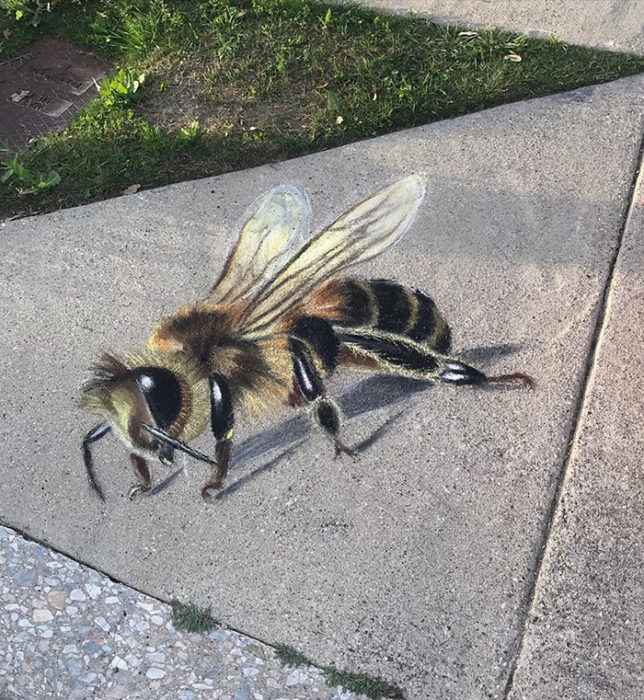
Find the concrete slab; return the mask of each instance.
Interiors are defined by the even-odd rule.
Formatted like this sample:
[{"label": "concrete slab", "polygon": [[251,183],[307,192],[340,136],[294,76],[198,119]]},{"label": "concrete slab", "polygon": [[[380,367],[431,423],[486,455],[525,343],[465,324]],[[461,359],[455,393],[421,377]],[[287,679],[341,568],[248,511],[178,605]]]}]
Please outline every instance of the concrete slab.
[{"label": "concrete slab", "polygon": [[548,38],[553,35],[565,42],[644,55],[644,0],[421,0],[358,0],[375,8],[398,12],[413,12],[442,24],[452,24],[472,28],[501,27],[527,35]]},{"label": "concrete slab", "polygon": [[644,593],[644,485],[641,474],[644,463],[644,436],[642,402],[644,391],[644,295],[644,186],[641,177],[615,272],[604,325],[581,424],[545,557],[511,695],[514,700],[584,699],[625,700],[642,698],[644,686],[644,611],[641,604]]},{"label": "concrete slab", "polygon": [[[6,331],[0,338],[4,368],[0,398],[1,520],[152,595],[212,605],[213,614],[231,626],[270,642],[289,642],[318,662],[382,676],[405,689],[409,697],[474,698],[499,696],[504,687],[547,517],[568,442],[597,310],[618,238],[641,135],[644,76],[503,107],[260,168],[177,185],[5,225],[0,310]],[[453,325],[456,348],[490,371],[524,370],[538,378],[538,392],[433,389],[389,379],[339,376],[331,390],[340,395],[347,417],[345,440],[363,450],[360,462],[335,461],[322,436],[307,437],[307,420],[285,413],[267,424],[241,426],[230,487],[215,506],[204,506],[198,494],[205,475],[198,465],[156,497],[132,503],[125,498],[133,478],[122,446],[110,438],[97,445],[96,459],[108,499],[104,508],[88,490],[78,445],[93,421],[75,408],[72,401],[85,368],[101,349],[122,350],[142,345],[158,316],[198,297],[211,283],[236,233],[233,223],[257,196],[276,184],[299,182],[311,192],[316,228],[383,183],[410,172],[425,172],[431,181],[429,197],[405,241],[359,271],[366,275],[394,278],[430,291]],[[195,445],[210,451],[211,441],[204,435]],[[168,473],[158,465],[157,479]]]}]

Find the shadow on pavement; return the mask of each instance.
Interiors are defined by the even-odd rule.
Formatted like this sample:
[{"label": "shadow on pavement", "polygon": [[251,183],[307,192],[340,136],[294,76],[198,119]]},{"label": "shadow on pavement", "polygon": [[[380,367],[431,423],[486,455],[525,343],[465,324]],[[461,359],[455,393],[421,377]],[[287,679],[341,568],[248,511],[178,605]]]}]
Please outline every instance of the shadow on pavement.
[{"label": "shadow on pavement", "polygon": [[[309,418],[301,413],[295,417],[245,440],[237,447],[230,466],[231,470],[242,466],[248,462],[272,450],[283,448],[280,453],[267,462],[241,477],[218,493],[215,499],[223,499],[239,490],[246,483],[277,466],[283,459],[289,456],[308,438],[311,428]],[[382,408],[395,405],[416,394],[428,391],[434,382],[386,375],[374,375],[354,383],[337,398],[345,419],[349,420]],[[483,364],[517,352],[521,347],[514,343],[474,348],[458,353],[459,358],[475,364]],[[366,452],[383,437],[400,418],[404,411],[399,411],[388,419],[367,438],[352,448],[359,454]],[[181,467],[151,490],[150,495],[155,495],[168,488],[178,475],[184,471]]]}]

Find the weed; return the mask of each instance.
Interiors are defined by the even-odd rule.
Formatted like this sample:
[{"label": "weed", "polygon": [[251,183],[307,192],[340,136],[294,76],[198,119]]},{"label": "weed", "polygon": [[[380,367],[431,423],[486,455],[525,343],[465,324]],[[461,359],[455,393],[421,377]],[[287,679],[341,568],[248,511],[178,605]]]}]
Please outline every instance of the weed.
[{"label": "weed", "polygon": [[214,45],[220,58],[233,54],[238,47],[241,37],[240,32],[238,28],[241,20],[245,13],[233,6],[228,7],[224,7],[221,12],[213,16],[210,21],[210,26],[214,33]]},{"label": "weed", "polygon": [[111,106],[118,103],[125,104],[141,98],[141,89],[145,80],[145,74],[131,70],[121,68],[112,74],[103,78],[99,87],[99,93],[103,101],[106,106]]},{"label": "weed", "polygon": [[370,698],[403,698],[402,690],[378,678],[371,677],[364,674],[357,674],[345,671],[341,671],[331,667],[324,667],[323,672],[326,681],[329,686],[340,686],[349,691],[360,694],[363,694]]},{"label": "weed", "polygon": [[[327,685],[334,687],[340,686],[347,690],[357,693],[366,695],[370,698],[403,698],[402,690],[380,679],[366,675],[337,670],[335,667],[321,667]],[[313,664],[307,657],[290,646],[284,644],[275,646],[276,656],[283,665],[294,667],[312,666]]]},{"label": "weed", "polygon": [[219,622],[211,616],[209,609],[205,610],[199,608],[193,604],[184,604],[174,600],[171,601],[172,611],[172,621],[175,628],[193,632],[201,633],[208,632],[220,626]]},{"label": "weed", "polygon": [[[28,21],[31,25],[36,26],[40,21],[41,17],[45,12],[49,12],[56,7],[58,0],[0,0],[0,9],[11,15],[17,20]],[[73,2],[80,2],[80,0],[73,0]]]},{"label": "weed", "polygon": [[37,194],[58,185],[61,181],[60,175],[56,171],[51,171],[47,173],[38,171],[35,172],[26,166],[18,154],[15,154],[11,160],[1,162],[0,165],[4,171],[0,179],[0,183],[4,184],[9,183],[13,188],[17,195],[21,197],[30,194]]},{"label": "weed", "polygon": [[280,644],[275,647],[276,656],[282,664],[296,668],[309,666],[313,664],[306,656],[296,650],[292,646]]},{"label": "weed", "polygon": [[198,120],[194,120],[188,127],[181,129],[179,136],[179,138],[190,144],[194,144],[198,142],[201,137],[203,136],[204,132],[199,123]]},{"label": "weed", "polygon": [[324,16],[319,18],[319,22],[324,30],[328,30],[331,26],[333,17],[331,8],[329,8]]}]

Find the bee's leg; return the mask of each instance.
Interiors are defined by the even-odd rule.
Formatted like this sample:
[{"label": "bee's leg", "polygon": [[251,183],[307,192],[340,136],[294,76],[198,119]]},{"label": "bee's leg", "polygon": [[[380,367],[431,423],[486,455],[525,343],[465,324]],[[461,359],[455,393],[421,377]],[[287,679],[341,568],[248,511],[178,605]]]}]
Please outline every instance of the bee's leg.
[{"label": "bee's leg", "polygon": [[479,370],[456,359],[444,356],[428,346],[420,344],[404,336],[373,331],[364,331],[352,329],[339,334],[342,345],[339,355],[340,364],[374,370],[421,379],[441,381],[457,385],[483,385],[493,383],[506,383],[521,382],[525,388],[532,389],[535,385],[534,380],[526,374],[518,373],[489,377]]},{"label": "bee's leg", "polygon": [[312,404],[313,415],[316,422],[331,438],[333,441],[336,459],[342,454],[346,454],[354,458],[358,457],[357,453],[349,448],[340,440],[339,435],[341,424],[341,414],[338,406],[334,401],[324,396],[321,396],[314,400]]},{"label": "bee's leg", "polygon": [[304,398],[311,403],[314,420],[333,441],[336,457],[344,453],[354,457],[358,455],[344,445],[339,436],[341,425],[341,415],[337,404],[326,396],[322,378],[314,363],[309,349],[303,341],[292,336],[289,340],[289,347],[293,361],[293,365],[295,380]]},{"label": "bee's leg", "polygon": [[523,373],[513,373],[511,374],[488,377],[487,378],[488,383],[513,383],[520,382],[524,388],[531,390],[535,389],[536,385],[534,378],[527,374]]},{"label": "bee's leg", "polygon": [[300,388],[299,384],[295,378],[293,378],[293,388],[290,394],[289,393],[288,404],[289,406],[295,408],[299,407],[304,406],[307,402]]},{"label": "bee's leg", "polygon": [[488,376],[476,369],[459,361],[451,359],[446,359],[442,372],[437,377],[442,381],[459,385],[479,385],[491,383],[500,383],[505,384],[521,382],[525,388],[532,390],[535,386],[535,382],[533,378],[526,374],[522,373],[516,373],[494,376]]},{"label": "bee's leg", "polygon": [[102,501],[105,501],[105,497],[101,488],[96,478],[91,452],[90,444],[100,439],[111,430],[110,424],[106,422],[96,426],[88,432],[83,440],[82,447],[84,462],[89,481],[92,488],[98,495]]},{"label": "bee's leg", "polygon": [[141,456],[135,453],[130,453],[130,459],[140,478],[140,482],[131,488],[128,494],[128,499],[131,500],[150,491],[151,487],[151,476],[149,468],[145,459]]},{"label": "bee's leg", "polygon": [[207,501],[211,500],[215,491],[221,489],[227,473],[232,453],[232,440],[234,420],[232,396],[224,377],[214,372],[209,378],[211,405],[211,428],[216,440],[215,457],[215,464],[212,468],[210,478],[202,490],[202,498]]}]

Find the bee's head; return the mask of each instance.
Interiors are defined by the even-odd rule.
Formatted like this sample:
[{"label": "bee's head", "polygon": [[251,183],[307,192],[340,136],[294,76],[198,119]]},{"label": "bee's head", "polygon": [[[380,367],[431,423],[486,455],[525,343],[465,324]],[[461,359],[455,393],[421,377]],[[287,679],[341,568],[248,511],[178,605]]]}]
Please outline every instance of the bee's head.
[{"label": "bee's head", "polygon": [[108,421],[95,427],[86,435],[82,446],[85,465],[91,485],[101,499],[105,500],[94,470],[90,444],[100,438],[113,428],[130,449],[157,457],[166,464],[172,462],[173,449],[178,449],[198,459],[214,464],[209,457],[190,447],[185,443],[206,429],[209,415],[209,394],[208,381],[200,374],[199,369],[181,353],[148,349],[123,361],[105,353],[92,370],[92,375],[82,386],[81,407],[104,417]]},{"label": "bee's head", "polygon": [[171,353],[144,352],[124,362],[111,355],[105,354],[93,367],[91,376],[82,387],[81,406],[87,410],[105,417],[127,445],[135,449],[159,455],[160,441],[148,428],[155,429],[173,438],[189,440],[203,430],[207,424],[208,406],[207,381],[195,376],[192,368]]},{"label": "bee's head", "polygon": [[183,403],[182,387],[177,375],[166,367],[150,365],[130,366],[110,355],[104,355],[93,368],[92,376],[82,387],[81,407],[105,417],[129,446],[148,452],[158,452],[157,440],[142,426],[149,425],[171,433],[182,413]]}]

